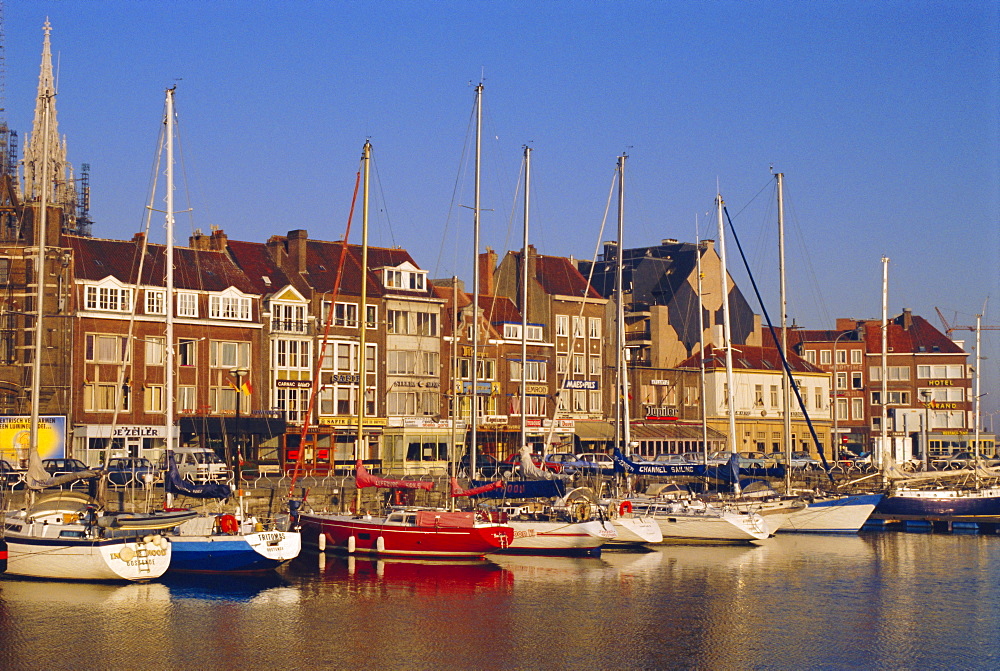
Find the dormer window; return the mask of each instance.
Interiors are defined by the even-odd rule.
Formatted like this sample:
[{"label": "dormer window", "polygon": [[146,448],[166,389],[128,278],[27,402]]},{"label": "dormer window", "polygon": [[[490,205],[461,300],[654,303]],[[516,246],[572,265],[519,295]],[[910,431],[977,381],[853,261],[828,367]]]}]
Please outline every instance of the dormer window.
[{"label": "dormer window", "polygon": [[218,319],[249,321],[251,317],[251,298],[242,295],[234,289],[230,288],[220,294],[209,296],[209,313],[211,318]]},{"label": "dormer window", "polygon": [[417,291],[425,291],[427,286],[426,281],[426,271],[420,270],[408,262],[397,268],[387,268],[383,269],[383,282],[385,287],[388,288]]},{"label": "dormer window", "polygon": [[94,310],[120,312],[131,312],[131,288],[122,286],[114,280],[108,280],[99,285],[85,286],[85,305],[87,310]]}]

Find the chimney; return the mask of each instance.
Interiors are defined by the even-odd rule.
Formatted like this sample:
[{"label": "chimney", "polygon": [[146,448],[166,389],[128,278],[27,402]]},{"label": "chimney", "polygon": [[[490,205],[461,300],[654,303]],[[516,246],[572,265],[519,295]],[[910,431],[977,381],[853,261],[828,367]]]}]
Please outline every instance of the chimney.
[{"label": "chimney", "polygon": [[213,226],[209,248],[218,251],[226,251],[228,246],[228,237],[222,229],[214,228]]},{"label": "chimney", "polygon": [[679,243],[677,239],[662,239],[661,242],[661,246],[675,245]]},{"label": "chimney", "polygon": [[284,261],[287,254],[287,250],[285,244],[286,240],[281,236],[273,235],[267,241],[265,245],[275,264],[280,267],[284,267]]},{"label": "chimney", "polygon": [[297,230],[289,231],[287,235],[287,252],[290,263],[296,272],[303,274],[307,272],[307,251],[308,231],[301,229]]},{"label": "chimney", "polygon": [[529,244],[527,249],[528,251],[527,258],[528,268],[528,273],[527,273],[529,280],[534,280],[537,276],[537,257],[538,259],[537,251],[534,245]]},{"label": "chimney", "polygon": [[480,295],[494,295],[494,271],[498,258],[496,253],[492,248],[487,247],[486,252],[479,255],[480,291]]},{"label": "chimney", "polygon": [[913,324],[912,313],[911,309],[907,308],[904,308],[903,311],[901,323],[904,331],[909,331]]},{"label": "chimney", "polygon": [[189,238],[189,247],[198,250],[205,250],[210,249],[210,240],[203,234],[201,228],[194,230],[193,234]]}]

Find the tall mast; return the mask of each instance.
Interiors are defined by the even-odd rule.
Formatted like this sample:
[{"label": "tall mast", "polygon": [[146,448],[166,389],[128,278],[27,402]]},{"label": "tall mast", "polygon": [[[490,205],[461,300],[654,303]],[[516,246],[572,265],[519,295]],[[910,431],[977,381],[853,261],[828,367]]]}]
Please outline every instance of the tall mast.
[{"label": "tall mast", "polygon": [[888,368],[887,364],[888,342],[888,269],[889,257],[882,256],[883,269],[882,288],[881,346],[881,434],[882,448],[880,452],[880,466],[884,476],[891,463],[891,449],[889,445],[888,426],[888,403],[887,386]]},{"label": "tall mast", "polygon": [[726,262],[725,239],[723,219],[723,200],[719,193],[716,199],[718,224],[721,285],[723,316],[723,335],[725,356],[727,392],[725,397],[728,410],[729,432],[728,446],[730,452],[736,453],[735,395],[733,379],[732,352],[730,319],[728,277]]},{"label": "tall mast", "polygon": [[622,154],[618,159],[618,219],[617,238],[618,256],[616,270],[617,335],[618,397],[618,411],[621,434],[618,446],[624,454],[630,454],[630,422],[628,398],[629,388],[625,358],[626,346],[625,328],[623,259],[624,251],[623,239],[625,163],[628,155]]},{"label": "tall mast", "polygon": [[[363,459],[364,423],[367,397],[366,346],[367,316],[368,231],[369,213],[369,185],[371,150],[370,141],[366,140],[363,150],[362,162],[364,167],[363,178],[362,236],[361,281],[359,328],[360,332],[359,339],[358,364],[359,378],[358,396],[357,429],[355,445],[355,463]],[[355,510],[361,510],[361,495],[360,488],[356,488]]]},{"label": "tall mast", "polygon": [[703,463],[707,464],[709,451],[708,447],[707,424],[707,410],[705,402],[706,392],[705,351],[703,303],[703,282],[701,259],[701,247],[696,214],[696,262],[697,278],[699,343],[700,347],[699,360],[700,400],[701,414],[702,448]]},{"label": "tall mast", "polygon": [[479,83],[476,88],[476,134],[473,221],[473,241],[474,253],[473,276],[472,326],[471,400],[470,404],[471,438],[469,466],[470,477],[474,477],[477,465],[478,391],[479,321],[480,269],[479,253],[480,221],[480,176],[483,84]]},{"label": "tall mast", "polygon": [[975,486],[978,490],[980,486],[979,462],[981,453],[980,448],[980,426],[981,376],[980,370],[981,366],[980,343],[981,345],[981,326],[982,314],[976,314],[975,366],[974,433],[974,456]]},{"label": "tall mast", "polygon": [[[168,463],[174,446],[174,329],[174,249],[173,241],[174,229],[174,162],[173,147],[174,101],[175,86],[166,90],[165,110],[166,172],[166,213],[165,217],[166,233],[165,255],[166,313],[165,337],[166,341],[165,382],[165,431],[166,451]],[[172,502],[172,494],[167,491],[166,498],[168,508]]]},{"label": "tall mast", "polygon": [[[782,356],[787,357],[787,334],[786,321],[787,309],[785,263],[784,219],[783,192],[783,173],[775,174],[777,189],[778,225],[779,244],[780,312],[781,346]],[[782,376],[783,406],[783,437],[785,457],[785,492],[789,493],[791,489],[791,474],[790,467],[792,455],[791,414],[791,386],[788,371]]]},{"label": "tall mast", "polygon": [[[525,179],[523,225],[523,243],[521,259],[522,281],[521,309],[522,317],[521,361],[521,397],[520,448],[527,445],[526,409],[527,387],[527,333],[528,321],[528,273],[529,263],[528,259],[530,184],[530,147],[524,146]],[[543,455],[546,447],[543,443]]]}]

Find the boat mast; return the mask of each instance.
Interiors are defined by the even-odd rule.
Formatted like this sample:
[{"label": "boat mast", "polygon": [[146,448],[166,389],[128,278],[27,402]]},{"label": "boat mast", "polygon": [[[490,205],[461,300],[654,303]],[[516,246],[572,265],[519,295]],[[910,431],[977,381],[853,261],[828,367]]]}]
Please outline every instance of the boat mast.
[{"label": "boat mast", "polygon": [[699,358],[699,368],[702,441],[702,450],[703,464],[707,464],[708,457],[707,410],[705,402],[706,392],[706,381],[705,364],[703,298],[702,274],[701,257],[702,253],[696,214],[696,259],[697,281],[699,343],[700,347]]},{"label": "boat mast", "polygon": [[723,343],[725,354],[726,378],[726,402],[728,410],[729,432],[728,446],[730,452],[736,453],[735,395],[733,375],[731,336],[728,279],[726,261],[725,240],[723,218],[723,201],[721,194],[717,194],[716,202],[717,210],[722,301],[723,313]]},{"label": "boat mast", "polygon": [[[521,364],[520,413],[521,417],[520,426],[520,448],[527,446],[526,406],[527,390],[527,343],[528,311],[528,275],[529,263],[528,259],[530,182],[530,147],[524,146],[524,170],[525,180],[523,222],[523,243],[521,259],[522,290],[521,301],[522,324],[521,353]],[[543,444],[543,457],[547,446]]]},{"label": "boat mast", "polygon": [[28,483],[30,488],[34,489],[33,482],[49,478],[42,465],[37,451],[38,447],[42,353],[44,301],[48,192],[50,187],[49,160],[49,123],[52,94],[48,89],[40,94],[43,104],[42,165],[42,182],[40,192],[40,210],[35,233],[37,252],[35,264],[36,304],[36,317],[33,337],[31,377],[31,398],[29,432],[29,472]]},{"label": "boat mast", "polygon": [[476,125],[473,224],[473,240],[474,254],[473,277],[472,326],[472,351],[470,409],[471,431],[471,443],[469,451],[469,466],[470,478],[474,478],[477,468],[477,459],[478,391],[479,322],[480,266],[479,258],[480,216],[480,176],[483,85],[480,81],[476,88]]},{"label": "boat mast", "polygon": [[[783,191],[783,172],[775,174],[777,189],[778,225],[779,247],[779,274],[781,349],[783,356],[787,357],[787,310],[785,260],[784,218]],[[786,371],[782,377],[783,407],[783,436],[785,459],[785,492],[789,493],[791,489],[791,471],[790,467],[792,456],[791,410],[791,398],[790,371]]]},{"label": "boat mast", "polygon": [[887,390],[888,316],[888,268],[889,258],[883,255],[882,260],[883,269],[882,286],[881,348],[881,439],[882,443],[879,458],[884,480],[891,461],[891,449],[888,442],[888,399]]},{"label": "boat mast", "polygon": [[630,454],[631,439],[630,435],[629,388],[625,357],[626,347],[624,299],[623,246],[625,163],[628,155],[622,154],[618,159],[618,220],[617,237],[616,296],[617,348],[618,400],[617,407],[619,424],[621,428],[619,447],[624,455]]},{"label": "boat mast", "polygon": [[974,414],[974,470],[975,486],[978,491],[981,485],[979,469],[980,455],[980,425],[981,377],[980,373],[981,363],[980,349],[981,339],[981,326],[982,314],[976,314],[975,366],[975,391]]},{"label": "boat mast", "polygon": [[[168,466],[173,453],[174,429],[174,308],[174,248],[173,244],[174,226],[174,168],[173,139],[174,95],[176,86],[166,90],[165,106],[166,110],[164,122],[166,126],[165,132],[166,152],[166,212],[165,217],[166,235],[165,254],[166,318],[165,337],[166,341],[165,362],[165,438],[166,446],[165,451]],[[165,498],[167,507],[172,507],[173,494],[168,491]]]},{"label": "boat mast", "polygon": [[[357,417],[358,421],[355,445],[355,464],[362,459],[362,449],[364,438],[364,422],[367,397],[366,370],[367,292],[368,252],[369,185],[371,150],[370,141],[366,140],[363,149],[362,163],[364,167],[363,176],[362,239],[362,253],[360,275],[361,287],[359,313],[359,338],[358,361],[359,380],[357,401],[358,407]],[[361,490],[356,486],[355,493],[355,511],[361,511]]]}]

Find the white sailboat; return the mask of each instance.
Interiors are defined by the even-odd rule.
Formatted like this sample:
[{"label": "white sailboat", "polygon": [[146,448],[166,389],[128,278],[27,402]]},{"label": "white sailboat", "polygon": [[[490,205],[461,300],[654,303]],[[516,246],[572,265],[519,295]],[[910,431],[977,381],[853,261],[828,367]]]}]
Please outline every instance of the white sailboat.
[{"label": "white sailboat", "polygon": [[[246,515],[240,504],[232,514],[216,515],[201,515],[176,527],[170,537],[174,555],[169,569],[173,572],[242,572],[270,570],[298,556],[301,548],[301,535],[296,529],[265,528],[256,518]],[[179,485],[192,494],[204,492],[209,497],[229,494],[229,487],[223,487],[221,491],[211,491],[212,487],[198,486],[180,479],[173,464],[172,451],[175,433],[174,414],[174,345],[173,327],[174,303],[174,271],[173,237],[174,231],[173,169],[174,87],[166,91],[164,122],[166,126],[166,238],[165,255],[167,308],[166,315],[165,393],[166,399],[166,439],[168,462],[172,467],[165,484],[169,507],[172,488]]]},{"label": "white sailboat", "polygon": [[[39,422],[43,327],[45,307],[47,201],[49,186],[41,189],[39,215],[36,220],[37,257],[35,262],[37,295],[37,312],[33,342],[29,463],[26,481],[33,502],[25,508],[7,513],[4,519],[4,536],[7,548],[6,574],[26,577],[67,580],[141,581],[159,578],[167,569],[171,559],[171,545],[162,535],[144,530],[112,529],[92,498],[82,493],[70,491],[55,492],[35,498],[36,492],[54,484],[43,468],[37,451]],[[48,164],[49,118],[54,93],[49,76],[40,85],[43,166]],[[49,51],[48,33],[45,34],[45,57]]]}]

